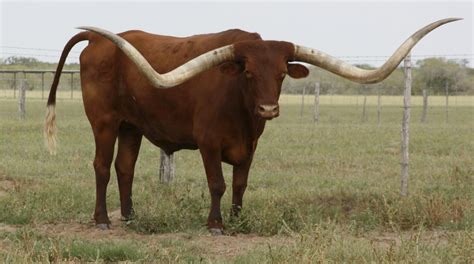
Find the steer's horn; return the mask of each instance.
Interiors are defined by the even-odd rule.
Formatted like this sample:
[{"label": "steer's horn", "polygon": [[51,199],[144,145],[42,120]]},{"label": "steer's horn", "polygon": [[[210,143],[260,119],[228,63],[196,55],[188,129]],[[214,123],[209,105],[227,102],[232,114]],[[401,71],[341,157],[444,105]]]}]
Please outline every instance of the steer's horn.
[{"label": "steer's horn", "polygon": [[228,45],[212,50],[197,57],[176,68],[168,73],[160,74],[153,69],[153,68],[138,50],[120,36],[106,30],[94,27],[80,27],[78,28],[98,33],[111,41],[115,44],[136,64],[141,73],[145,75],[151,83],[154,86],[158,88],[169,88],[180,84],[188,80],[194,76],[225,61],[230,61],[234,59],[234,50],[233,45]]},{"label": "steer's horn", "polygon": [[294,45],[295,49],[294,60],[305,62],[327,70],[342,77],[361,83],[376,83],[382,81],[391,73],[392,73],[403,59],[410,51],[417,42],[427,34],[436,28],[444,24],[462,19],[463,18],[448,18],[430,24],[419,30],[409,37],[381,67],[373,70],[367,70],[356,67],[315,49]]}]

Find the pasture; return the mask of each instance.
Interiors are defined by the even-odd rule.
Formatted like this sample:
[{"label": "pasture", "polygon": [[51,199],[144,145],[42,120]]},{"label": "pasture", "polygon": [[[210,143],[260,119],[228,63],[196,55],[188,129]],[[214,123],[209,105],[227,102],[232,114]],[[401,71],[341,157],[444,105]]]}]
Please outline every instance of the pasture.
[{"label": "pasture", "polygon": [[419,123],[421,113],[420,98],[414,98],[410,136],[410,166],[409,197],[399,197],[400,173],[400,146],[401,100],[382,98],[382,125],[376,125],[376,105],[368,103],[368,122],[361,123],[362,97],[349,99],[351,103],[331,104],[328,97],[321,100],[321,119],[318,125],[312,122],[312,97],[307,97],[305,116],[299,117],[301,97],[282,96],[281,117],[269,122],[259,144],[250,174],[242,215],[239,219],[229,220],[231,189],[231,166],[224,165],[227,188],[222,205],[227,236],[211,237],[204,226],[211,203],[199,151],[181,151],[176,154],[176,179],[170,185],[160,184],[158,177],[159,150],[144,139],[135,172],[133,195],[137,218],[128,224],[118,221],[119,198],[114,170],[108,188],[108,208],[113,224],[110,231],[97,231],[91,221],[95,200],[95,181],[92,164],[94,153],[94,140],[80,100],[57,100],[57,115],[59,142],[58,154],[50,157],[44,145],[42,131],[46,101],[27,98],[27,116],[25,122],[17,119],[17,101],[10,99],[0,99],[0,258],[3,262],[68,261],[220,262],[256,263],[363,262],[467,263],[474,261],[474,118],[473,97],[450,99],[449,120],[446,124],[442,97],[429,106],[428,123]]}]

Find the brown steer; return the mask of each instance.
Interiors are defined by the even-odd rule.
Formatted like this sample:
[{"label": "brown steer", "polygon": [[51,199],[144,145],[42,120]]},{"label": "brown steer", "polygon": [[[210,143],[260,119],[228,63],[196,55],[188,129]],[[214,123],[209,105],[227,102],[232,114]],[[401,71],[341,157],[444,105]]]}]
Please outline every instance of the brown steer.
[{"label": "brown steer", "polygon": [[129,219],[133,213],[131,196],[135,165],[143,136],[169,154],[181,149],[199,149],[204,163],[211,199],[211,207],[207,224],[212,233],[221,233],[223,228],[220,206],[220,200],[226,189],[221,166],[222,161],[233,165],[232,198],[232,214],[237,215],[242,205],[242,198],[246,188],[249,170],[258,140],[264,129],[266,121],[279,116],[278,100],[280,95],[282,82],[286,75],[296,78],[308,76],[308,68],[292,61],[302,61],[325,69],[345,78],[362,83],[374,83],[385,79],[423,36],[441,25],[458,19],[444,19],[426,26],[408,38],[383,66],[374,70],[364,70],[352,66],[317,50],[300,46],[287,42],[262,40],[258,34],[235,30],[183,38],[155,35],[139,31],[130,31],[116,35],[105,30],[91,27],[83,27],[88,31],[77,34],[67,43],[62,53],[48,99],[45,132],[51,153],[55,153],[55,101],[57,86],[66,57],[73,46],[80,41],[88,40],[89,44],[80,55],[81,86],[85,111],[92,127],[96,148],[94,163],[96,182],[96,202],[94,218],[99,228],[106,229],[110,223],[106,207],[106,190],[110,176],[110,169],[114,153],[114,146],[118,137],[118,149],[115,162],[120,194],[121,212],[124,219]]}]

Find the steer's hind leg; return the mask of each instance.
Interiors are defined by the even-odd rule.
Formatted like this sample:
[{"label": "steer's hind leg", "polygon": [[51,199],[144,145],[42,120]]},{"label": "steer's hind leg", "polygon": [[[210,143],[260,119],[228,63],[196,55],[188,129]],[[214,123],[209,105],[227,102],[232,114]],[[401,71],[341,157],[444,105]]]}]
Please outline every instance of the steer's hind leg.
[{"label": "steer's hind leg", "polygon": [[106,195],[107,187],[110,177],[110,169],[114,151],[114,147],[117,136],[118,125],[113,122],[94,122],[93,129],[96,147],[96,152],[93,165],[94,165],[96,180],[96,204],[94,218],[97,226],[101,229],[106,229],[109,227],[110,221],[107,214],[106,201]]},{"label": "steer's hind leg", "polygon": [[118,149],[117,156],[115,160],[115,166],[119,188],[120,196],[122,220],[130,220],[133,216],[132,192],[132,187],[134,175],[134,170],[140,147],[142,138],[142,133],[133,125],[124,122],[120,125],[118,137]]}]

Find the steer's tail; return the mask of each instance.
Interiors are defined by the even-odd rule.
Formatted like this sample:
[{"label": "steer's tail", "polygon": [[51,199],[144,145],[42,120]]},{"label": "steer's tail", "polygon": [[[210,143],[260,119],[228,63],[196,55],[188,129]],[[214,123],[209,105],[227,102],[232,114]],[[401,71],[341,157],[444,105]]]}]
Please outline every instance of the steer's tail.
[{"label": "steer's tail", "polygon": [[47,108],[45,120],[44,133],[46,144],[49,150],[52,155],[56,154],[57,138],[57,131],[55,119],[56,119],[55,109],[56,99],[56,93],[62,70],[67,56],[73,46],[79,42],[89,39],[89,32],[82,32],[77,34],[70,39],[65,46],[63,50],[57,67],[52,85],[50,91],[47,103]]}]

